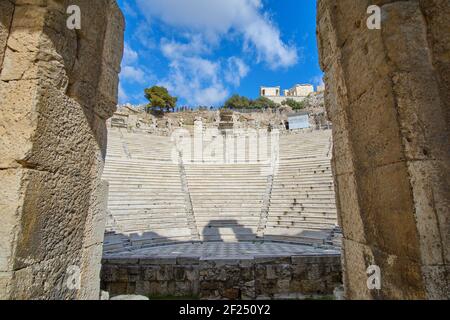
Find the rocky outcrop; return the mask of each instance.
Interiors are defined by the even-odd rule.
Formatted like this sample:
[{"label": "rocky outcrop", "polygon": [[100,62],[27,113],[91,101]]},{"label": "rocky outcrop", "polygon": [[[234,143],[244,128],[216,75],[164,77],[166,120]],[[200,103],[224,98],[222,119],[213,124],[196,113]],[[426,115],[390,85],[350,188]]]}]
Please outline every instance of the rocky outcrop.
[{"label": "rocky outcrop", "polygon": [[[344,236],[343,243],[344,280],[347,298],[432,299],[449,299],[450,227],[450,169],[449,129],[450,53],[450,2],[446,0],[375,1],[381,5],[382,17],[381,29],[370,30],[366,27],[367,9],[374,2],[369,0],[352,1],[322,0],[318,3],[318,31],[321,66],[326,74],[326,108],[333,124],[334,158],[333,162],[338,210]],[[378,265],[381,271],[381,290],[368,289],[366,269],[371,265]]]},{"label": "rocky outcrop", "polygon": [[[0,209],[2,220],[0,227],[0,299],[93,299],[99,297],[99,273],[104,229],[106,185],[100,180],[106,149],[106,121],[116,110],[119,67],[122,55],[124,20],[114,0],[36,1],[22,1],[2,0],[0,4],[0,182]],[[66,23],[68,16],[66,10],[69,5],[78,5],[81,10],[81,30],[68,30]]]}]

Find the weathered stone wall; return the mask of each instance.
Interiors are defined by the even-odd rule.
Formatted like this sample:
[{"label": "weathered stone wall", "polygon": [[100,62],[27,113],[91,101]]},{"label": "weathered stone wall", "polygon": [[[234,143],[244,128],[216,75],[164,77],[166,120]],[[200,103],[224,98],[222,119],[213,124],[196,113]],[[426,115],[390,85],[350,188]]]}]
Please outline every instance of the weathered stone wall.
[{"label": "weathered stone wall", "polygon": [[148,296],[174,296],[187,297],[198,296],[203,299],[253,299],[257,298],[276,299],[284,299],[288,298],[299,299],[309,296],[320,295],[332,295],[334,289],[341,284],[341,265],[339,255],[321,256],[263,257],[254,259],[218,260],[211,260],[188,257],[166,258],[104,259],[102,270],[102,289],[109,292],[113,296],[123,294],[136,294]]},{"label": "weathered stone wall", "polygon": [[[318,30],[321,65],[325,73],[327,112],[333,123],[334,155],[333,163],[339,216],[344,235],[343,272],[347,298],[436,299],[450,299],[449,287],[450,237],[450,150],[449,146],[450,62],[450,2],[446,0],[377,1],[359,0],[319,0],[318,5]],[[368,6],[376,4],[382,7],[382,30],[369,30],[366,26]],[[381,290],[368,290],[366,268],[373,264],[381,267]]]},{"label": "weathered stone wall", "polygon": [[[72,0],[45,1],[1,0],[0,5],[0,194],[0,299],[97,299],[99,290],[99,275],[104,227],[106,186],[100,179],[106,148],[106,121],[116,109],[118,76],[122,54],[124,20],[114,0]],[[81,8],[81,30],[70,30],[66,27],[67,7],[74,4]],[[66,284],[72,274],[71,265],[81,269],[81,289],[72,291]]]}]

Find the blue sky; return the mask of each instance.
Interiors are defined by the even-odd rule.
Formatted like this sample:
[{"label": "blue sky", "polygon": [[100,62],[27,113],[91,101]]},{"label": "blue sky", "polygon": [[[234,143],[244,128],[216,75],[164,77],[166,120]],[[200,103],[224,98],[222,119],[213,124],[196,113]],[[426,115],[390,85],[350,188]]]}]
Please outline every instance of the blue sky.
[{"label": "blue sky", "polygon": [[171,94],[179,98],[178,106],[219,106],[230,96],[235,93],[252,98],[258,97],[260,86],[280,86],[285,90],[297,83],[320,84],[322,74],[319,67],[315,32],[316,18],[316,0],[118,0],[126,18],[125,50],[120,77],[119,102],[137,104],[146,102],[143,93],[144,88],[156,85],[162,85],[168,88]]}]

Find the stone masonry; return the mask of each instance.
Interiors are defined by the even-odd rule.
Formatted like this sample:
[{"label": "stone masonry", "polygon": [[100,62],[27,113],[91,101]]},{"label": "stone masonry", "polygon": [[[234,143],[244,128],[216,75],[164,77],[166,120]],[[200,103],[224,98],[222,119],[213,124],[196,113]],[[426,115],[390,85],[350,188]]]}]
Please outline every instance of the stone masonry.
[{"label": "stone masonry", "polygon": [[[326,108],[333,124],[334,158],[333,162],[338,213],[343,231],[343,274],[347,299],[450,299],[449,267],[450,259],[450,151],[449,147],[450,61],[450,2],[446,0],[377,1],[359,0],[319,0],[318,5],[318,37],[321,65],[326,75]],[[381,29],[369,30],[366,25],[367,9],[371,5],[380,5],[382,12]],[[381,268],[381,290],[369,290],[366,284],[367,278],[366,270],[372,264]]]},{"label": "stone masonry", "polygon": [[[0,182],[0,210],[2,222],[0,226],[0,299],[97,299],[99,295],[99,276],[103,239],[107,185],[101,181],[106,145],[106,120],[116,111],[118,76],[123,48],[124,19],[115,1],[111,0],[14,0],[0,0]],[[82,30],[69,30],[66,25],[68,5],[78,5],[81,9]],[[75,290],[68,286],[71,276],[75,277]],[[77,270],[82,271],[79,278],[80,290],[76,289]]]},{"label": "stone masonry", "polygon": [[102,289],[108,291],[112,296],[124,294],[136,294],[148,296],[200,297],[202,299],[300,299],[318,295],[332,295],[334,289],[341,284],[341,267],[339,254],[335,255],[273,256],[262,256],[245,259],[217,259],[193,257],[153,257],[104,259],[102,270]]}]

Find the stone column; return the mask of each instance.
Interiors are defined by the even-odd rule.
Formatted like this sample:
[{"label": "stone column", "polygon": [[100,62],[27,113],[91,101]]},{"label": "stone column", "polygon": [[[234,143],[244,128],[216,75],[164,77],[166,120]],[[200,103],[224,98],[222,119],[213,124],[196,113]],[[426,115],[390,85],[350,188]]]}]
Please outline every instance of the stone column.
[{"label": "stone column", "polygon": [[[0,299],[97,299],[99,295],[99,274],[104,228],[106,186],[101,180],[106,148],[106,121],[115,111],[117,99],[118,77],[123,48],[124,19],[114,0],[71,0],[43,1],[1,0],[0,5],[0,213]],[[78,5],[81,10],[81,30],[68,30],[66,23],[69,16],[66,12],[68,5]]]},{"label": "stone column", "polygon": [[[450,150],[449,146],[450,62],[450,2],[446,0],[387,1],[349,0],[318,0],[318,41],[322,68],[326,75],[326,108],[333,125],[334,155],[333,163],[339,219],[344,232],[343,251],[344,277],[347,298],[378,299],[449,299],[450,223]],[[379,4],[382,11],[381,30],[369,30],[366,24],[368,6]],[[366,284],[368,265],[378,265],[381,270],[381,290],[369,290]]]}]

